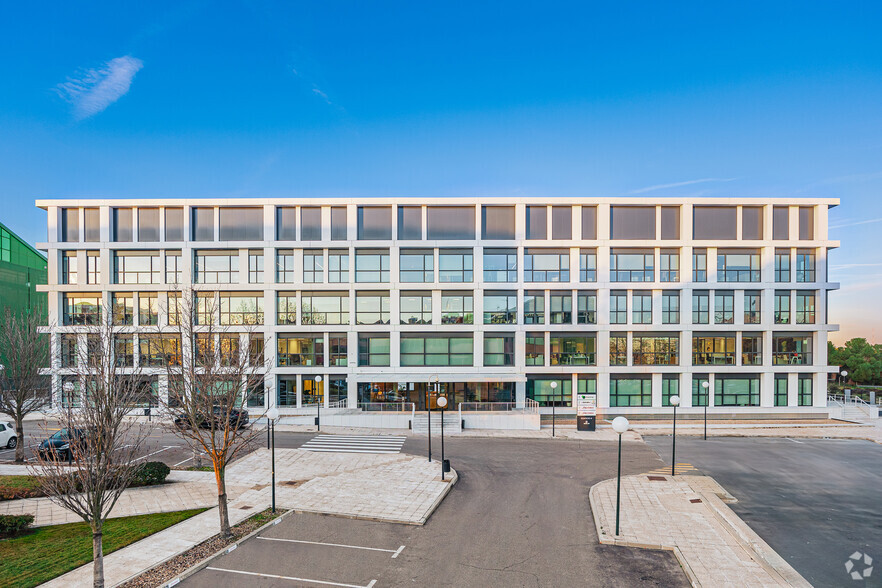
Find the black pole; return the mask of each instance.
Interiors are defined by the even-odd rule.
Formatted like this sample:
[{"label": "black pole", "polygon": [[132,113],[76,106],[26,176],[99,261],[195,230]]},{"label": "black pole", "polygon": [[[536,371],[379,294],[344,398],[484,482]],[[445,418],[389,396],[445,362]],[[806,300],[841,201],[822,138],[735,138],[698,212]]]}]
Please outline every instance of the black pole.
[{"label": "black pole", "polygon": [[706,442],[707,438],[707,404],[705,404],[704,409],[704,439]]},{"label": "black pole", "polygon": [[431,406],[430,391],[428,386],[426,395],[427,403],[428,435],[428,461],[431,462]]},{"label": "black pole", "polygon": [[445,465],[444,459],[445,455],[444,450],[444,407],[441,410],[441,471],[441,478],[444,482],[445,478],[444,464]]},{"label": "black pole", "polygon": [[619,536],[620,520],[620,502],[621,480],[621,461],[622,439],[622,435],[619,433],[618,456],[617,490],[616,501],[616,528],[615,535]]},{"label": "black pole", "polygon": [[317,431],[320,431],[320,410],[323,399],[323,398],[320,394],[317,404],[317,418],[316,422],[317,426]]},{"label": "black pole", "polygon": [[274,447],[274,419],[271,425],[272,431],[271,440],[272,438],[271,449],[271,461],[272,483],[272,513],[275,513],[276,509],[275,477],[275,470]]},{"label": "black pole", "polygon": [[675,476],[675,467],[676,459],[675,461],[676,438],[676,405],[673,408],[673,424],[672,447],[672,476]]},{"label": "black pole", "polygon": [[555,393],[552,398],[552,435],[554,438],[555,434],[556,409],[556,387],[555,389]]},{"label": "black pole", "polygon": [[267,416],[267,425],[268,423],[267,430],[267,448],[269,451],[270,447],[270,431],[271,423],[269,418]]}]

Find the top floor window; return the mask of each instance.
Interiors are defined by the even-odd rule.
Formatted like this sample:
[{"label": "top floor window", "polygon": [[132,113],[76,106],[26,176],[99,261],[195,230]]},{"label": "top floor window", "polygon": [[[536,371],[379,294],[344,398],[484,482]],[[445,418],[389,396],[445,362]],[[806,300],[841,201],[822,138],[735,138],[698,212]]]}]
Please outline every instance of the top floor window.
[{"label": "top floor window", "polygon": [[160,276],[162,270],[159,253],[155,251],[114,251],[113,256],[113,266],[114,284],[158,284],[162,282]]},{"label": "top floor window", "polygon": [[758,251],[720,250],[717,257],[717,269],[718,281],[723,282],[760,282],[760,256]]},{"label": "top floor window", "polygon": [[214,212],[214,207],[192,207],[191,214],[192,227],[191,225],[192,240],[197,241],[214,241],[215,237]]},{"label": "top floor window", "polygon": [[138,208],[138,242],[156,242],[160,241],[160,212],[159,208]]},{"label": "top floor window", "polygon": [[542,240],[547,239],[547,206],[542,205],[526,206],[526,238]]},{"label": "top floor window", "polygon": [[617,240],[656,240],[656,208],[652,206],[611,206],[611,238]]},{"label": "top floor window", "polygon": [[485,282],[517,282],[517,249],[485,249],[483,253],[483,260],[484,268],[483,272]]},{"label": "top floor window", "polygon": [[385,206],[359,206],[357,218],[357,236],[359,240],[391,240],[392,236],[392,211],[391,207]]},{"label": "top floor window", "polygon": [[164,208],[165,220],[165,241],[169,242],[184,241],[184,225],[183,208],[174,207],[174,208]]},{"label": "top floor window", "polygon": [[570,281],[569,270],[569,255],[567,250],[524,249],[524,282],[566,282]]},{"label": "top floor window", "polygon": [[390,280],[390,256],[388,250],[370,250],[360,249],[356,250],[355,261],[355,282],[361,282],[388,283]]},{"label": "top floor window", "polygon": [[813,207],[802,206],[798,208],[799,234],[799,240],[814,240],[814,230]]},{"label": "top floor window", "polygon": [[482,206],[482,236],[484,240],[513,240],[515,237],[515,206]]},{"label": "top floor window", "polygon": [[816,281],[816,274],[815,269],[816,265],[815,260],[815,252],[808,250],[797,250],[796,269],[796,281],[804,283]]},{"label": "top floor window", "polygon": [[197,251],[195,255],[194,280],[196,284],[227,284],[238,283],[239,261],[239,251]]},{"label": "top floor window", "polygon": [[789,207],[785,206],[773,206],[773,217],[772,238],[775,240],[789,240]]},{"label": "top floor window", "polygon": [[79,208],[63,208],[61,211],[61,231],[60,240],[64,242],[80,242],[79,219]]},{"label": "top floor window", "polygon": [[423,237],[422,206],[398,206],[397,210],[398,216],[398,229],[397,238],[400,240],[421,240]]},{"label": "top floor window", "polygon": [[84,208],[84,238],[85,242],[96,242],[100,241],[100,216],[98,208]]},{"label": "top floor window", "polygon": [[761,240],[763,237],[763,222],[762,207],[750,207],[746,206],[742,208],[742,240]]},{"label": "top floor window", "polygon": [[330,210],[331,230],[331,241],[344,241],[348,239],[348,210],[346,206],[332,206]]},{"label": "top floor window", "polygon": [[292,241],[296,240],[296,207],[278,207],[276,210],[276,238],[281,241]]},{"label": "top floor window", "polygon": [[113,241],[118,242],[129,242],[133,241],[133,210],[130,208],[112,208],[113,224]]},{"label": "top floor window", "polygon": [[220,241],[263,241],[264,232],[263,207],[220,207],[219,212]]},{"label": "top floor window", "polygon": [[464,250],[450,249],[441,249],[439,252],[439,281],[446,283],[456,283],[471,282],[474,280],[473,273],[473,254],[471,249]]},{"label": "top floor window", "polygon": [[652,251],[611,250],[610,280],[614,282],[650,282],[654,280],[654,255]]},{"label": "top floor window", "polygon": [[321,207],[301,207],[301,241],[318,241],[322,240],[322,230]]},{"label": "top floor window", "polygon": [[737,240],[737,208],[733,206],[693,206],[693,239],[698,240]]},{"label": "top floor window", "polygon": [[678,240],[680,237],[680,208],[677,206],[663,206],[661,209],[661,240]]},{"label": "top floor window", "polygon": [[475,206],[427,206],[427,238],[431,240],[475,240]]},{"label": "top floor window", "polygon": [[597,223],[597,206],[581,206],[582,226],[581,228],[583,240],[597,240],[597,231],[596,227]]},{"label": "top floor window", "polygon": [[568,240],[572,239],[572,208],[569,206],[552,206],[552,239],[557,240]]}]

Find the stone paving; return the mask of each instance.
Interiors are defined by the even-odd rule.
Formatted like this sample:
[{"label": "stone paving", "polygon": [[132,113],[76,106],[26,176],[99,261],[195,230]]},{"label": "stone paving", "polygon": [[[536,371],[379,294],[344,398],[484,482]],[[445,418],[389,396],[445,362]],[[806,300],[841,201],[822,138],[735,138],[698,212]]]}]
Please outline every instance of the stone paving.
[{"label": "stone paving", "polygon": [[[820,426],[816,425],[796,426],[779,426],[769,427],[761,424],[734,426],[708,425],[708,436],[753,437],[817,438],[856,439],[867,440],[882,444],[882,418],[872,422],[864,424],[851,424]],[[703,434],[703,426],[690,423],[684,426],[677,422],[677,435],[699,436]],[[643,429],[635,426],[636,430],[644,435],[671,435],[671,425],[661,426],[656,425],[651,428]]]},{"label": "stone paving", "polygon": [[590,501],[600,543],[673,550],[694,586],[734,586],[745,587],[786,586],[811,587],[808,583],[736,515],[723,501],[733,499],[713,479],[705,476],[650,476],[642,475],[622,477],[621,485],[620,533],[615,535],[616,499],[616,478],[595,485],[590,492]]}]

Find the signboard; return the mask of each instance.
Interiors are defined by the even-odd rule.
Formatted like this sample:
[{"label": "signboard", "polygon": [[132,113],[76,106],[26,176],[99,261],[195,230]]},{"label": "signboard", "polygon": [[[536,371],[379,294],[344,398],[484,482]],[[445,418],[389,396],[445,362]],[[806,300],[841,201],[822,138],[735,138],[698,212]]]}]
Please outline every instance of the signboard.
[{"label": "signboard", "polygon": [[597,395],[590,393],[577,393],[577,430],[582,431],[596,431],[596,426],[597,400]]}]

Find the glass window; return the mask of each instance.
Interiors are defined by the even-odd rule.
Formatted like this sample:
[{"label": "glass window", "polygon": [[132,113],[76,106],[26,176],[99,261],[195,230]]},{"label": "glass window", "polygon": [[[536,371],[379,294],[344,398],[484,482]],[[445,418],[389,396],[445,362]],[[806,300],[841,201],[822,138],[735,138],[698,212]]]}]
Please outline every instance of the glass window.
[{"label": "glass window", "polygon": [[717,263],[717,273],[718,281],[723,282],[760,282],[760,256],[758,251],[754,250],[718,250]]},{"label": "glass window", "polygon": [[471,334],[444,335],[434,334],[419,334],[401,333],[400,354],[401,366],[473,366],[473,338]]},{"label": "glass window", "polygon": [[194,207],[191,209],[192,235],[192,240],[197,241],[214,241],[215,237],[214,216],[214,208],[210,207]]},{"label": "glass window", "polygon": [[611,253],[610,280],[616,282],[650,282],[654,280],[654,253],[650,250],[620,250],[612,249]]},{"label": "glass window", "polygon": [[422,206],[398,206],[397,210],[398,214],[398,232],[397,236],[399,240],[420,240],[423,238],[422,221]]},{"label": "glass window", "polygon": [[715,406],[759,406],[759,377],[754,375],[717,375],[714,382],[714,398]]},{"label": "glass window", "polygon": [[215,325],[218,306],[215,301],[215,296],[212,294],[206,294],[204,295],[197,295],[195,299],[196,320],[195,321],[197,325]]},{"label": "glass window", "polygon": [[597,208],[594,206],[581,206],[582,222],[582,240],[597,240],[597,222]]},{"label": "glass window", "polygon": [[183,208],[165,208],[164,212],[165,216],[165,241],[184,241],[184,225]]},{"label": "glass window", "polygon": [[775,249],[775,282],[790,282],[790,249]]},{"label": "glass window", "polygon": [[292,366],[324,366],[324,341],[322,335],[294,335],[280,334],[277,339],[278,350],[277,357],[277,365],[281,367]]},{"label": "glass window", "polygon": [[678,206],[663,206],[661,209],[661,240],[679,240],[680,236],[680,210]]},{"label": "glass window", "polygon": [[692,298],[692,324],[709,324],[709,291],[693,291]]},{"label": "glass window", "polygon": [[264,279],[264,258],[263,251],[259,250],[249,251],[248,257],[249,263],[249,283],[263,283]]},{"label": "glass window", "polygon": [[248,361],[250,366],[255,367],[264,367],[266,362],[265,359],[265,341],[262,333],[248,333]]},{"label": "glass window", "polygon": [[680,291],[664,291],[662,294],[662,324],[679,324],[680,320]]},{"label": "glass window", "polygon": [[796,263],[796,281],[800,283],[809,283],[816,281],[816,262],[815,253],[810,250],[801,250],[797,250]]},{"label": "glass window", "polygon": [[761,324],[761,292],[759,291],[749,290],[744,292],[744,324]]},{"label": "glass window", "polygon": [[380,283],[388,283],[390,280],[390,258],[388,250],[373,250],[357,249],[355,256],[355,281],[361,283],[367,282]]},{"label": "glass window", "polygon": [[596,339],[594,334],[576,333],[550,333],[550,365],[573,365],[577,366],[596,365]]},{"label": "glass window", "polygon": [[[694,374],[692,381],[692,405],[698,407],[704,407],[709,405],[709,391],[710,387],[708,374]],[[708,383],[707,387],[703,386]]]},{"label": "glass window", "polygon": [[790,324],[790,291],[775,291],[774,312],[774,319],[775,324]]},{"label": "glass window", "polygon": [[324,283],[324,250],[304,250],[303,255],[303,283]]},{"label": "glass window", "polygon": [[357,220],[357,236],[359,240],[391,240],[392,236],[392,218],[391,207],[367,206],[359,206]]},{"label": "glass window", "polygon": [[239,294],[233,293],[220,293],[219,297],[220,319],[220,325],[260,325],[264,324],[263,296],[246,293]]},{"label": "glass window", "polygon": [[559,240],[568,240],[572,239],[572,208],[569,206],[552,206],[552,239]]},{"label": "glass window", "polygon": [[328,263],[329,283],[349,283],[349,255],[347,250],[329,250],[329,256]]},{"label": "glass window", "polygon": [[580,252],[580,282],[597,282],[597,269],[596,250],[581,249]]},{"label": "glass window", "polygon": [[813,406],[813,379],[811,374],[799,374],[798,379],[798,406]]},{"label": "glass window", "polygon": [[75,208],[63,208],[61,211],[61,241],[66,242],[79,242],[80,238],[79,225],[79,209]]},{"label": "glass window", "polygon": [[100,261],[99,252],[95,251],[90,251],[86,253],[87,269],[87,284],[98,284],[100,280]]},{"label": "glass window", "polygon": [[441,320],[442,324],[473,324],[473,296],[472,292],[442,292]]},{"label": "glass window", "polygon": [[182,361],[181,340],[179,336],[169,335],[147,334],[139,334],[139,345],[140,365],[143,367],[159,367],[169,365],[181,365]]},{"label": "glass window", "polygon": [[737,208],[733,206],[693,206],[693,240],[734,240],[738,238],[736,229],[737,217]]},{"label": "glass window", "polygon": [[237,249],[232,251],[196,251],[194,272],[196,284],[231,284],[238,283],[239,261],[239,253]]},{"label": "glass window", "polygon": [[610,366],[628,366],[627,340],[627,333],[614,333],[610,333],[609,356]]},{"label": "glass window", "polygon": [[483,249],[484,279],[485,282],[517,282],[517,249]]},{"label": "glass window", "polygon": [[130,208],[112,208],[113,218],[113,241],[118,242],[131,242],[133,239],[133,218],[132,220],[133,210]]},{"label": "glass window", "polygon": [[485,291],[483,299],[484,324],[517,324],[517,297],[515,292],[501,292]]},{"label": "glass window", "polygon": [[539,249],[524,249],[524,282],[569,282],[569,253],[565,250]]},{"label": "glass window", "polygon": [[159,208],[138,208],[138,242],[158,242],[160,239],[160,212]]},{"label": "glass window", "polygon": [[595,291],[579,291],[577,297],[577,324],[596,324],[596,303],[597,297]]},{"label": "glass window", "polygon": [[[100,242],[100,216],[98,208],[84,208],[84,242]],[[158,226],[158,217],[157,219],[157,228]]]},{"label": "glass window", "polygon": [[761,240],[763,237],[763,207],[742,207],[742,240]]},{"label": "glass window", "polygon": [[672,374],[664,374],[662,377],[662,406],[671,407],[671,398],[674,396],[679,396],[679,376]]},{"label": "glass window", "polygon": [[632,294],[632,324],[652,324],[652,293],[649,291],[634,291]]},{"label": "glass window", "polygon": [[143,292],[138,294],[139,317],[138,322],[139,326],[153,325],[157,325],[159,316],[158,297],[157,293],[145,293]]},{"label": "glass window", "polygon": [[513,240],[515,237],[515,206],[482,206],[482,235],[484,240]]},{"label": "glass window", "polygon": [[[348,337],[346,333],[331,333],[329,336],[329,366],[334,367],[348,367]],[[344,393],[343,397],[347,396]]]},{"label": "glass window", "polygon": [[431,292],[401,292],[400,297],[400,320],[401,324],[432,324],[432,297]]},{"label": "glass window", "polygon": [[662,250],[660,253],[660,282],[679,282],[679,252],[675,250]]},{"label": "glass window", "polygon": [[276,210],[276,229],[277,239],[283,241],[292,241],[296,240],[296,207],[278,207]]},{"label": "glass window", "polygon": [[427,238],[433,240],[475,240],[475,206],[427,206]]},{"label": "glass window", "polygon": [[302,312],[301,317],[301,325],[348,325],[350,321],[349,316],[349,292],[301,292],[301,299]]},{"label": "glass window", "polygon": [[815,291],[796,291],[796,324],[815,324]]},{"label": "glass window", "polygon": [[296,377],[280,377],[278,380],[277,398],[276,405],[279,406],[283,406],[297,407]]},{"label": "glass window", "polygon": [[101,296],[97,294],[64,294],[64,310],[63,323],[65,326],[74,325],[98,325],[101,321]]},{"label": "glass window", "polygon": [[762,336],[758,334],[754,334],[744,333],[742,337],[742,365],[762,365]]},{"label": "glass window", "polygon": [[159,252],[155,251],[114,251],[113,256],[113,275],[115,284],[159,284],[162,269]]},{"label": "glass window", "polygon": [[526,239],[547,239],[547,206],[526,206]]},{"label": "glass window", "polygon": [[813,207],[800,206],[798,210],[799,216],[799,240],[813,240],[814,238]]},{"label": "glass window", "polygon": [[[568,375],[564,378],[548,375],[550,376],[528,376],[526,384],[526,397],[538,402],[540,406],[546,407],[555,406],[572,406],[572,381]],[[556,382],[557,386],[554,388],[550,387],[552,382]]]},{"label": "glass window", "polygon": [[692,257],[693,273],[693,282],[707,282],[707,254],[706,249],[694,249]]},{"label": "glass window", "polygon": [[464,250],[452,249],[439,249],[439,281],[443,283],[460,283],[473,282],[473,254],[471,249]]},{"label": "glass window", "polygon": [[726,336],[702,335],[694,335],[692,339],[693,351],[693,357],[692,361],[693,365],[736,365],[735,339],[734,335]]},{"label": "glass window", "polygon": [[390,338],[388,334],[358,334],[358,358],[359,366],[390,366]]},{"label": "glass window", "polygon": [[331,209],[331,241],[344,241],[348,239],[348,212],[346,206],[333,206]]},{"label": "glass window", "polygon": [[545,301],[544,292],[540,291],[526,291],[524,294],[524,324],[544,324],[545,320]]},{"label": "glass window", "polygon": [[400,281],[407,283],[434,283],[434,255],[433,250],[413,250],[403,249],[400,251],[399,266]]},{"label": "glass window", "polygon": [[77,251],[64,251],[61,253],[62,269],[62,284],[69,285],[77,284],[78,278],[77,273],[78,275]]},{"label": "glass window", "polygon": [[78,343],[78,335],[74,333],[64,333],[60,335],[60,360],[62,368],[70,368],[75,367],[79,364],[78,357],[78,353],[77,349]]},{"label": "glass window", "polygon": [[362,325],[381,324],[389,324],[390,318],[390,300],[388,292],[356,292],[356,324]]},{"label": "glass window", "polygon": [[526,332],[525,337],[525,365],[530,366],[545,366],[545,361],[544,357],[545,349],[545,332]]},{"label": "glass window", "polygon": [[296,324],[296,312],[297,304],[296,293],[279,292],[277,295],[277,324],[282,325],[292,325]]},{"label": "glass window", "polygon": [[643,334],[635,333],[632,337],[632,353],[633,365],[679,365],[679,335]]},{"label": "glass window", "polygon": [[262,241],[264,233],[263,207],[219,207],[220,235],[220,241],[240,241],[251,240]]},{"label": "glass window", "polygon": [[624,291],[610,291],[610,324],[627,324],[627,293]]},{"label": "glass window", "polygon": [[714,308],[715,324],[734,324],[734,291],[714,291]]},{"label": "glass window", "polygon": [[805,335],[773,335],[773,365],[812,365],[811,336]]},{"label": "glass window", "polygon": [[322,230],[321,207],[301,207],[300,211],[301,217],[301,241],[318,241],[322,240]]},{"label": "glass window", "polygon": [[788,406],[788,378],[786,374],[776,374],[774,381],[774,405],[777,407],[781,407]]},{"label": "glass window", "polygon": [[789,208],[786,206],[773,206],[773,233],[772,238],[775,240],[789,240]]},{"label": "glass window", "polygon": [[572,296],[570,292],[552,292],[550,296],[550,324],[572,324]]},{"label": "glass window", "polygon": [[514,353],[515,343],[513,334],[493,333],[485,333],[484,337],[483,366],[514,366]]},{"label": "glass window", "polygon": [[611,238],[619,240],[656,240],[656,208],[652,206],[611,206]]},{"label": "glass window", "polygon": [[182,279],[181,252],[166,251],[165,260],[165,280],[167,284],[177,284],[181,283]]},{"label": "glass window", "polygon": [[610,377],[610,407],[648,407],[652,405],[651,382],[651,378],[647,377],[619,376],[615,375]]},{"label": "glass window", "polygon": [[276,271],[276,279],[277,283],[295,283],[294,254],[293,250],[277,250]]},{"label": "glass window", "polygon": [[127,326],[134,324],[134,308],[133,297],[131,293],[112,293],[112,325]]}]

